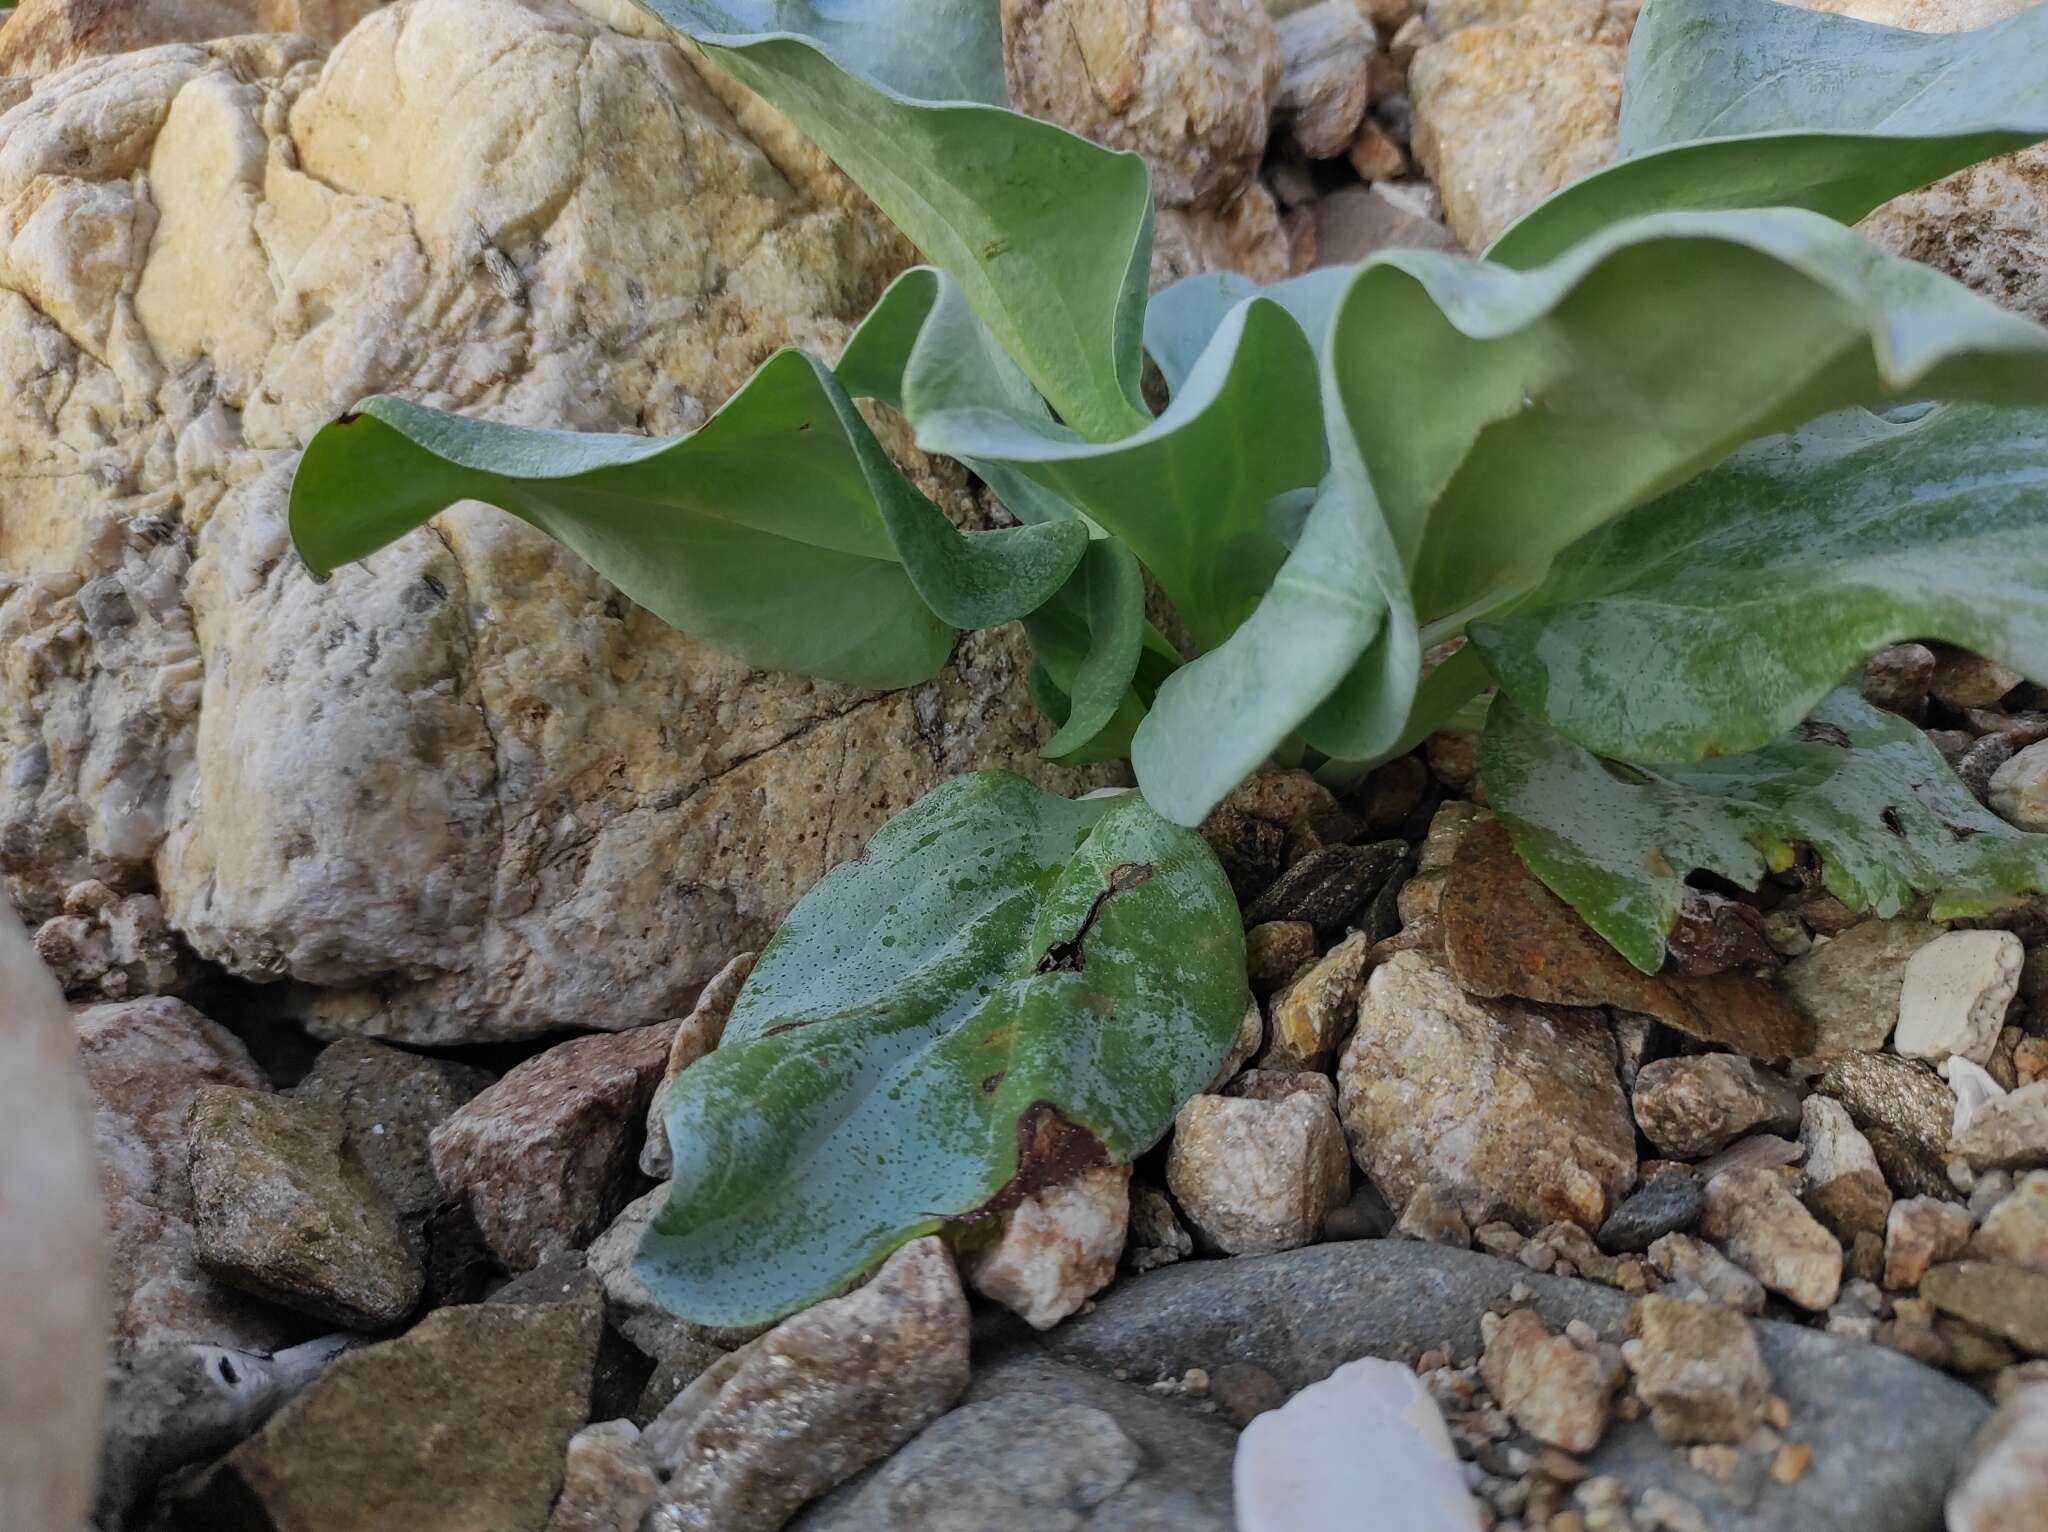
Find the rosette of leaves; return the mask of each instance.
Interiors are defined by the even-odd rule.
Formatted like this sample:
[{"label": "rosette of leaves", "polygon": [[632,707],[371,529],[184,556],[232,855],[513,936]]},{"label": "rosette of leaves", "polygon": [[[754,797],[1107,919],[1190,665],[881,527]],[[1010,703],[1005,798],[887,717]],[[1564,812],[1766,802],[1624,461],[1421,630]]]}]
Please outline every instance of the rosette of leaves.
[{"label": "rosette of leaves", "polygon": [[[557,535],[661,615],[756,662],[869,685],[901,684],[941,665],[952,629],[1023,617],[1038,653],[1033,690],[1059,725],[1048,752],[1067,761],[1128,754],[1154,807],[1188,823],[1274,751],[1346,774],[1417,739],[1492,680],[1479,651],[1420,686],[1424,649],[1524,604],[1566,548],[1700,475],[1736,448],[1842,409],[1928,398],[2021,407],[2048,397],[2048,336],[1935,274],[1881,254],[1843,225],[1886,198],[1978,158],[2048,136],[2048,8],[1972,34],[1909,34],[1758,0],[1648,0],[1631,52],[1619,161],[1533,210],[1482,260],[1402,250],[1263,290],[1231,277],[1192,278],[1146,302],[1149,208],[1143,163],[1005,108],[998,7],[991,2],[644,0],[651,10],[812,135],[934,261],[892,286],[835,365],[784,352],[696,435],[669,443],[524,431],[376,400],[314,440],[294,486],[293,536],[317,571],[362,555],[458,498],[488,499]],[[1002,533],[960,534],[886,461],[853,404],[871,398],[907,415],[923,448],[967,462],[1023,524]],[[1187,665],[1143,620],[1145,577],[1168,598],[1200,654]],[[1897,633],[1961,638],[1896,589],[1881,596]],[[1157,415],[1143,405],[1139,374],[1148,351],[1172,389]],[[1608,729],[1601,747],[1654,759],[1656,744]],[[1743,703],[1742,744],[1770,737]],[[1808,707],[1839,677],[1805,684]],[[2032,674],[2039,654],[1999,654]]]},{"label": "rosette of leaves", "polygon": [[[1129,755],[1147,801],[1168,820],[1194,824],[1246,773],[1276,754],[1344,783],[1500,691],[1489,791],[1539,873],[1640,966],[1655,967],[1673,910],[1668,881],[1601,875],[1595,798],[1628,804],[1634,844],[1737,881],[1754,881],[1793,838],[1821,847],[1844,898],[1880,910],[1930,890],[1978,905],[2044,884],[2039,855],[1944,807],[1908,816],[1903,759],[1875,724],[1830,724],[1873,769],[1799,756],[1821,785],[1758,799],[1752,778],[1782,770],[1788,736],[1872,646],[1905,637],[1958,641],[2048,682],[2040,562],[2048,331],[1864,240],[1846,224],[1891,197],[1984,157],[2048,138],[2048,6],[1977,32],[1920,36],[1758,0],[1646,0],[1630,54],[1618,161],[1536,207],[1481,258],[1402,250],[1262,289],[1232,276],[1196,277],[1146,299],[1151,214],[1143,163],[1006,109],[995,0],[642,0],[643,5],[814,138],[931,260],[889,289],[835,363],[784,352],[696,434],[670,443],[520,430],[374,399],[312,442],[293,488],[292,535],[316,573],[371,552],[459,498],[488,500],[563,540],[650,609],[753,662],[882,687],[941,666],[953,629],[1022,618],[1059,760]],[[1021,523],[1000,533],[957,533],[882,455],[855,403],[899,411],[923,448],[970,466]],[[1172,606],[1198,652],[1186,662],[1144,620],[1147,578]],[[1707,756],[1760,758],[1752,774],[1682,771]],[[1155,413],[1139,386],[1148,354],[1170,391]],[[1467,644],[1425,678],[1423,655],[1458,637]]]}]

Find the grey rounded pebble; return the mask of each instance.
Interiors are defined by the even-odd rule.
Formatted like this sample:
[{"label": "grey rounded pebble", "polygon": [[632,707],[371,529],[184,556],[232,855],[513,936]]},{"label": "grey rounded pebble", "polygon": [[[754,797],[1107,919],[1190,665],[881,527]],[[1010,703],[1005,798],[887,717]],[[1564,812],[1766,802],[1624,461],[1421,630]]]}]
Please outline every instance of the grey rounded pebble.
[{"label": "grey rounded pebble", "polygon": [[1665,1234],[1690,1230],[1701,1216],[1705,1203],[1704,1190],[1696,1176],[1682,1169],[1666,1169],[1655,1174],[1618,1206],[1597,1232],[1596,1241],[1602,1252],[1612,1255],[1645,1253],[1651,1244]]}]

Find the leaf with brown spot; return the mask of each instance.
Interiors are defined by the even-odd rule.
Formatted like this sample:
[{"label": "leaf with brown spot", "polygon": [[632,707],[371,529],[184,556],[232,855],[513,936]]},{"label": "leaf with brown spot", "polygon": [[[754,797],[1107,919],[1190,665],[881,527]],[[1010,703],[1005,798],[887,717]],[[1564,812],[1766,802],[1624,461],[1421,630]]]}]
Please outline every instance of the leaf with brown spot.
[{"label": "leaf with brown spot", "polygon": [[1934,896],[1935,919],[1990,912],[2026,893],[2048,891],[2048,836],[2019,831],[1982,807],[1922,732],[1844,688],[1825,698],[1807,727],[1793,729],[1761,749],[1688,766],[1635,767],[1623,775],[1504,696],[1494,700],[1484,743],[1483,767],[1490,800],[1519,850],[1543,881],[1644,974],[1660,971],[1669,946],[1684,947],[1692,934],[1677,931],[1696,869],[1742,888],[1757,888],[1768,871],[1792,865],[1799,846],[1812,848],[1827,891],[1850,911],[1894,915],[1925,894]]},{"label": "leaf with brown spot", "polygon": [[863,857],[833,870],[801,901],[766,950],[734,1008],[721,1047],[680,1076],[662,1106],[676,1160],[670,1201],[645,1239],[638,1269],[658,1299],[689,1320],[724,1325],[763,1323],[846,1287],[909,1239],[991,1214],[1094,1166],[1127,1163],[1164,1135],[1182,1101],[1205,1086],[1235,1037],[1248,999],[1240,918],[1223,871],[1201,836],[1165,821],[1134,794],[1069,802],[1005,772],[955,778],[880,830]]}]

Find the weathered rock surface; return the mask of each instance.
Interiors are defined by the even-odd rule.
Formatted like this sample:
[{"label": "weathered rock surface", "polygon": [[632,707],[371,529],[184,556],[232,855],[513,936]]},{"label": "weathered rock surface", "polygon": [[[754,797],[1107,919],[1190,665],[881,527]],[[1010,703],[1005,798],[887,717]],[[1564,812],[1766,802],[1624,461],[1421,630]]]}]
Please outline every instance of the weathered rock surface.
[{"label": "weathered rock surface", "polygon": [[1884,1286],[1894,1290],[1915,1289],[1931,1266],[1959,1257],[1971,1237],[1972,1221],[1967,1209],[1931,1198],[1917,1197],[1894,1202],[1884,1231],[1885,1253]]},{"label": "weathered rock surface", "polygon": [[398,1526],[422,1532],[541,1532],[562,1482],[567,1444],[588,1417],[593,1363],[603,1320],[594,1295],[580,1301],[537,1305],[487,1304],[439,1309],[402,1337],[340,1357],[321,1377],[179,1499],[172,1524],[204,1532],[320,1527],[335,1532],[385,1532]]},{"label": "weathered rock surface", "polygon": [[1690,1159],[1712,1154],[1753,1132],[1788,1133],[1800,1125],[1801,1102],[1797,1090],[1785,1078],[1748,1060],[1727,1053],[1663,1059],[1644,1065],[1638,1073],[1631,1102],[1636,1121],[1651,1143],[1669,1155]]},{"label": "weathered rock surface", "polygon": [[1769,1289],[1814,1312],[1825,1310],[1835,1302],[1842,1278],[1844,1255],[1840,1243],[1808,1213],[1779,1171],[1771,1168],[1742,1168],[1724,1172],[1708,1180],[1701,1232]]},{"label": "weathered rock surface", "polygon": [[[321,1030],[439,1044],[677,1018],[731,952],[756,948],[799,894],[922,790],[961,769],[1007,763],[1043,781],[1092,786],[1113,772],[1057,773],[1033,758],[1045,727],[1027,704],[1022,639],[1007,630],[969,639],[936,681],[888,697],[753,671],[637,612],[576,560],[509,517],[469,506],[319,587],[292,560],[281,513],[293,457],[314,429],[372,391],[549,426],[676,431],[698,423],[780,344],[833,350],[910,252],[837,173],[730,82],[709,79],[650,22],[637,38],[555,0],[400,0],[350,30],[323,65],[314,42],[272,38],[164,45],[59,70],[0,125],[0,203],[36,182],[37,226],[0,264],[0,388],[20,402],[0,430],[0,874],[30,920],[47,920],[81,881],[157,896],[173,932],[235,973],[325,987],[293,994]],[[984,515],[963,474],[918,471],[952,515]]]},{"label": "weathered rock surface", "polygon": [[1682,1297],[1700,1296],[1750,1316],[1761,1314],[1766,1304],[1766,1294],[1759,1280],[1706,1242],[1683,1233],[1670,1233],[1653,1242],[1647,1253],[1654,1268],[1666,1278],[1671,1294]]},{"label": "weathered rock surface", "polygon": [[1899,918],[1864,920],[1786,964],[1779,978],[1789,996],[1816,1024],[1813,1053],[1823,1057],[1881,1049],[1896,1025],[1906,966],[1916,952],[1942,934],[1941,928],[1922,921]]},{"label": "weathered rock surface", "polygon": [[253,33],[299,33],[330,47],[354,24],[386,0],[176,0],[141,3],[101,0],[23,0],[0,34],[0,76],[37,77],[89,58],[124,53],[171,43],[193,43]]},{"label": "weathered rock surface", "polygon": [[263,1090],[268,1084],[240,1040],[181,1001],[156,999],[94,1006],[76,1014],[82,1068],[91,1097],[100,1186],[108,1217],[113,1295],[112,1339],[118,1344],[150,1345],[193,1340],[251,1351],[269,1351],[293,1338],[302,1323],[227,1288],[200,1267],[195,1252],[188,1134],[189,1116],[198,1093],[209,1084]]},{"label": "weathered rock surface", "polygon": [[1987,1100],[1977,1107],[1960,1133],[1955,1135],[1953,1148],[1976,1169],[2024,1170],[2048,1164],[2048,1078]]},{"label": "weathered rock surface", "polygon": [[206,1086],[197,1095],[189,1123],[196,1251],[202,1266],[226,1282],[305,1313],[351,1328],[380,1329],[397,1323],[410,1313],[424,1290],[424,1272],[394,1209],[350,1146],[347,1121],[337,1108],[268,1093],[223,1086]]},{"label": "weathered rock surface", "polygon": [[1932,1267],[1921,1280],[1920,1296],[1942,1311],[2008,1340],[2016,1347],[2031,1356],[2048,1357],[2048,1274],[2003,1263],[1967,1260]]},{"label": "weathered rock surface", "polygon": [[1917,951],[1906,966],[1893,1049],[1903,1056],[1943,1060],[1960,1055],[1981,1066],[1989,1061],[2017,987],[2025,950],[2019,938],[2009,931],[1971,930],[1949,932]]},{"label": "weathered rock surface", "polygon": [[683,1532],[774,1532],[804,1503],[897,1448],[959,1401],[969,1380],[968,1310],[951,1258],[937,1239],[925,1237],[901,1248],[860,1290],[803,1311],[705,1372],[648,1427],[645,1440],[654,1462],[669,1474],[658,1524]]},{"label": "weathered rock surface", "polygon": [[944,1532],[1040,1527],[1068,1532],[1159,1527],[1182,1532],[1233,1532],[1231,1473],[1235,1432],[1130,1386],[1019,1348],[980,1365],[959,1407],[942,1416],[885,1462],[802,1511],[790,1525],[793,1532],[889,1532],[912,1527]]},{"label": "weathered rock surface", "polygon": [[[1604,1341],[1622,1342],[1630,1301],[1607,1287],[1531,1273],[1516,1262],[1410,1242],[1361,1241],[1225,1262],[1187,1263],[1119,1285],[1048,1338],[1056,1355],[1104,1372],[1124,1368],[1137,1384],[1236,1363],[1257,1364],[1293,1390],[1319,1379],[1346,1360],[1407,1347],[1417,1352],[1439,1346],[1466,1357],[1480,1352],[1479,1316],[1490,1307],[1506,1307],[1517,1285],[1529,1290],[1526,1302],[1554,1329],[1580,1318]],[[1614,1473],[1635,1491],[1659,1487],[1692,1502],[1713,1532],[1809,1532],[1818,1527],[1856,1528],[1858,1532],[1924,1532],[1937,1525],[1949,1467],[1989,1410],[1972,1389],[1892,1352],[1799,1327],[1767,1322],[1752,1327],[1766,1367],[1789,1407],[1795,1437],[1816,1447],[1809,1470],[1793,1484],[1721,1482],[1691,1466],[1658,1440],[1648,1420],[1612,1425],[1587,1463],[1595,1474]]]},{"label": "weathered rock surface", "polygon": [[1693,1227],[1704,1208],[1704,1190],[1697,1177],[1684,1167],[1667,1167],[1650,1176],[1618,1206],[1597,1232],[1598,1247],[1609,1254],[1642,1253],[1664,1235]]},{"label": "weathered rock surface", "polygon": [[1071,1181],[1035,1193],[1002,1215],[993,1242],[964,1258],[961,1275],[971,1290],[1006,1307],[1037,1329],[1048,1329],[1076,1310],[1112,1279],[1123,1251],[1130,1220],[1129,1165],[1090,1168]]},{"label": "weathered rock surface", "polygon": [[1325,1217],[1349,1193],[1350,1167],[1327,1078],[1303,1075],[1284,1078],[1301,1084],[1270,1097],[1200,1095],[1191,1099],[1177,1115],[1166,1168],[1167,1183],[1198,1240],[1229,1255],[1261,1253],[1304,1245],[1315,1237]]},{"label": "weathered rock surface", "polygon": [[1417,52],[1408,78],[1415,109],[1415,152],[1442,193],[1449,227],[1470,250],[1480,250],[1512,222],[1562,185],[1604,165],[1614,155],[1626,48],[1639,0],[1537,0],[1494,8],[1486,23],[1462,27]]},{"label": "weathered rock surface", "polygon": [[120,894],[97,880],[87,880],[64,892],[63,912],[45,921],[34,933],[34,949],[69,996],[112,1000],[179,993],[191,983],[197,969],[191,955],[165,921],[160,901],[148,894]]},{"label": "weathered rock surface", "polygon": [[[1857,1128],[1867,1134],[1876,1150],[1878,1131],[1895,1136],[1937,1160],[1946,1152],[1954,1118],[1955,1098],[1947,1085],[1925,1064],[1888,1054],[1852,1053],[1831,1061],[1815,1083],[1816,1091],[1843,1104]],[[1894,1190],[1907,1191],[1894,1183]]]},{"label": "weathered rock surface", "polygon": [[2048,1499],[2048,1386],[2024,1387],[2003,1403],[1977,1437],[1946,1503],[1948,1532],[2018,1532],[2040,1526]]},{"label": "weathered rock surface", "polygon": [[1856,1128],[1845,1107],[1828,1097],[1814,1095],[1803,1102],[1799,1141],[1806,1152],[1803,1164],[1807,1185],[1802,1197],[1810,1211],[1838,1238],[1850,1242],[1859,1231],[1882,1235],[1893,1197],[1868,1140]]},{"label": "weathered rock surface", "polygon": [[348,1145],[397,1214],[416,1252],[424,1256],[433,1243],[434,1227],[448,1204],[432,1168],[429,1142],[432,1131],[493,1081],[489,1071],[442,1059],[424,1057],[367,1040],[347,1039],[326,1047],[293,1091],[299,1098],[339,1110],[346,1125]]},{"label": "weathered rock surface", "polygon": [[586,1427],[571,1439],[566,1455],[563,1486],[547,1524],[547,1532],[640,1532],[643,1519],[659,1497],[660,1482],[640,1443],[640,1432],[629,1421],[613,1420]]},{"label": "weathered rock surface", "polygon": [[1346,1131],[1359,1167],[1399,1206],[1426,1181],[1453,1189],[1470,1225],[1501,1218],[1529,1231],[1563,1218],[1597,1230],[1635,1178],[1634,1129],[1616,1076],[1613,1042],[1598,1014],[1467,996],[1441,964],[1419,953],[1404,951],[1375,970],[1339,1068],[1340,1104]]},{"label": "weathered rock surface", "polygon": [[1103,144],[1139,152],[1151,167],[1158,201],[1170,207],[1218,208],[1240,195],[1264,152],[1282,66],[1277,30],[1257,0],[1172,0],[1150,5],[1126,0],[1002,0],[1010,103]]},{"label": "weathered rock surface", "polygon": [[1572,1453],[1590,1452],[1607,1428],[1611,1397],[1623,1378],[1619,1354],[1579,1346],[1566,1335],[1552,1333],[1533,1309],[1517,1309],[1502,1317],[1489,1336],[1480,1360],[1481,1377],[1517,1426],[1539,1440]]},{"label": "weathered rock surface", "polygon": [[492,1251],[513,1271],[530,1269],[551,1254],[585,1245],[608,1223],[634,1191],[632,1176],[650,1100],[668,1062],[677,1027],[672,1024],[571,1040],[522,1063],[444,1120],[429,1137],[434,1171],[445,1194],[466,1201]]},{"label": "weathered rock surface", "polygon": [[1676,1444],[1741,1442],[1759,1422],[1772,1385],[1753,1332],[1735,1310],[1712,1302],[1652,1294],[1640,1300],[1627,1318],[1631,1339],[1624,1347],[1624,1357],[1635,1376],[1637,1394],[1650,1409],[1651,1422],[1661,1439]]},{"label": "weathered rock surface", "polygon": [[2010,1192],[1993,1205],[1972,1237],[1968,1249],[1973,1257],[2022,1265],[2048,1274],[2048,1172],[2033,1172],[2022,1177]]},{"label": "weathered rock surface", "polygon": [[[1262,1068],[1326,1070],[1337,1048],[1354,1025],[1370,962],[1370,943],[1365,932],[1353,932],[1273,998],[1266,1046],[1258,1061]],[[1296,922],[1270,923],[1254,929],[1295,926]]]},{"label": "weathered rock surface", "polygon": [[2048,830],[2048,740],[2029,746],[2011,757],[1992,776],[1989,786],[1989,802],[1994,811],[2018,828],[2029,831]]},{"label": "weathered rock surface", "polygon": [[1446,958],[1459,984],[1473,994],[1576,1007],[1606,1006],[1655,1018],[1694,1037],[1759,1060],[1800,1055],[1810,1050],[1814,1025],[1775,988],[1739,967],[1697,976],[1679,972],[1645,975],[1634,967],[1526,867],[1504,826],[1494,822],[1474,825],[1461,837],[1439,901]]}]

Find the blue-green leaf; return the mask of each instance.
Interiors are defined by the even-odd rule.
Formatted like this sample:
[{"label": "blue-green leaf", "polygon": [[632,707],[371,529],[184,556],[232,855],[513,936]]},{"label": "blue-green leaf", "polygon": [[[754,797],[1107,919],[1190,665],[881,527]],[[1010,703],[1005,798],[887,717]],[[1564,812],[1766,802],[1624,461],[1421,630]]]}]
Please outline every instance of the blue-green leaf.
[{"label": "blue-green leaf", "polygon": [[701,430],[677,440],[536,430],[438,412],[394,398],[377,398],[318,433],[302,458],[292,488],[289,526],[300,554],[317,575],[372,553],[462,499],[493,503],[557,538],[654,614],[755,664],[875,687],[907,685],[935,673],[950,652],[953,628],[977,628],[1021,616],[1047,601],[1078,563],[1088,539],[1075,521],[964,535],[898,473],[829,371],[797,351],[771,359]]},{"label": "blue-green leaf", "polygon": [[770,1320],[851,1284],[904,1241],[987,1212],[1093,1164],[1127,1163],[1163,1136],[1181,1102],[1209,1080],[1234,1035],[1246,1003],[1241,922],[1223,872],[1199,836],[1166,823],[1135,794],[1068,802],[1006,773],[986,772],[947,782],[883,828],[861,858],[835,869],[804,898],[769,945],[734,1010],[720,1048],[679,1077],[663,1108],[676,1163],[671,1198],[643,1244],[639,1270],[658,1300],[692,1321],[732,1326]]},{"label": "blue-green leaf", "polygon": [[1852,910],[1894,915],[1923,893],[1960,912],[1991,909],[2025,892],[2048,891],[2048,836],[2019,832],[1978,804],[1920,730],[1843,689],[1825,699],[1808,722],[1753,753],[1658,771],[1615,770],[1502,697],[1495,700],[1482,741],[1482,770],[1490,802],[1536,875],[1642,971],[1655,972],[1684,897],[1684,879],[1697,868],[1753,889],[1772,867],[1783,868],[1793,843],[1811,846],[1821,857],[1826,887]]},{"label": "blue-green leaf", "polygon": [[1889,199],[1984,159],[2048,138],[2048,8],[2038,5],[1979,31],[1929,34],[1877,26],[1772,0],[1647,0],[1633,35],[1625,83],[1618,163],[1567,186],[1502,233],[1488,257],[1518,267],[1547,261],[1603,227],[1629,217],[1667,210],[1795,206],[1853,223]]},{"label": "blue-green leaf", "polygon": [[1099,147],[1055,126],[1002,108],[1000,15],[994,0],[858,0],[854,3],[639,0],[654,15],[702,45],[716,64],[778,107],[846,172],[926,255],[959,281],[975,311],[1070,427],[1095,440],[1113,440],[1143,425],[1140,340],[1151,240],[1149,177],[1141,158]]},{"label": "blue-green leaf", "polygon": [[1790,728],[1869,653],[1886,642],[1918,637],[1953,641],[2048,681],[2048,411],[1953,404],[1900,423],[1855,410],[1753,445],[1679,489],[1609,524],[1566,551],[1543,584],[1511,614],[1472,625],[1472,638],[1491,672],[1523,708],[1598,753],[1635,761],[1684,761],[1756,748]]}]

